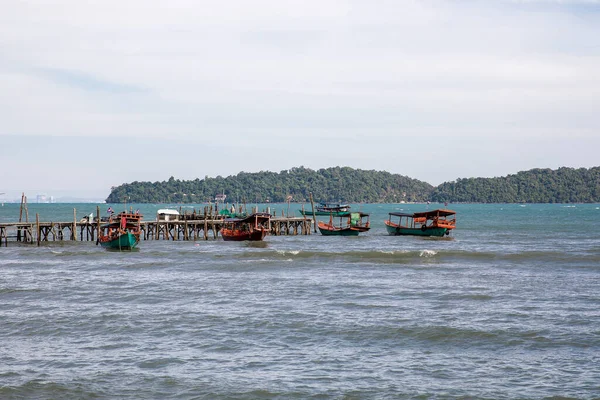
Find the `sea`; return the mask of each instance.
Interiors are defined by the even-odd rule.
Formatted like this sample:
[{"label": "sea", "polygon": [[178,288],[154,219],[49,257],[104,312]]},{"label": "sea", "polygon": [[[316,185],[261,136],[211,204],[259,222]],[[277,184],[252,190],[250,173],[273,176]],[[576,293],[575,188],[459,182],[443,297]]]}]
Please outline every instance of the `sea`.
[{"label": "sea", "polygon": [[[264,242],[225,242],[221,239],[191,241],[143,240],[133,252],[110,252],[91,242],[43,242],[41,246],[11,242],[0,248],[0,399],[522,399],[600,399],[600,204],[450,204],[446,207],[457,211],[457,227],[448,238],[396,237],[386,235],[384,223],[390,212],[416,212],[445,207],[439,204],[352,204],[352,209],[369,213],[372,230],[357,237],[325,237],[317,234],[294,236],[267,236]],[[69,221],[96,212],[97,204],[28,204],[29,221]],[[159,208],[203,209],[204,205],[126,204],[153,220]],[[255,205],[279,215],[299,215],[300,204]],[[19,219],[19,203],[0,206],[0,223]],[[102,215],[110,205],[117,213],[122,205],[99,204]]]}]

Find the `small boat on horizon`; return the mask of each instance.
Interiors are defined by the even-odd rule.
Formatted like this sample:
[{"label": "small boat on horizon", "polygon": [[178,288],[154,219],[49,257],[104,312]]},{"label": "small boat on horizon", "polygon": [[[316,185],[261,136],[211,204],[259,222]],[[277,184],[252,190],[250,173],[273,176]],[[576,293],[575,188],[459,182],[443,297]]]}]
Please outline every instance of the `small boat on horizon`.
[{"label": "small boat on horizon", "polygon": [[389,218],[385,221],[386,229],[389,235],[398,236],[402,235],[443,237],[445,235],[449,235],[451,231],[456,228],[456,212],[445,209],[438,209],[436,210],[415,213],[411,214],[409,213],[393,212],[389,213]]},{"label": "small boat on horizon", "polygon": [[104,248],[116,250],[131,250],[136,247],[139,242],[141,229],[140,224],[142,217],[140,213],[122,212],[115,216],[111,216],[107,224],[101,226],[101,230],[98,239],[98,243]]},{"label": "small boat on horizon", "polygon": [[243,218],[226,218],[222,229],[221,230],[221,235],[225,241],[262,241],[270,230],[270,221],[271,215],[267,213],[255,213]]},{"label": "small boat on horizon", "polygon": [[[358,212],[348,212],[337,214],[339,215],[330,214],[330,219],[328,223],[321,221],[318,222],[318,228],[322,235],[327,236],[357,236],[362,232],[366,232],[370,229],[369,214]],[[339,218],[338,224],[335,223],[334,218]],[[366,221],[362,220],[366,217]]]},{"label": "small boat on horizon", "polygon": [[336,216],[350,212],[350,205],[346,204],[328,203],[319,203],[315,206],[314,213],[312,209],[310,210],[302,210],[298,211],[303,215],[308,216],[314,215],[323,216],[331,215]]}]

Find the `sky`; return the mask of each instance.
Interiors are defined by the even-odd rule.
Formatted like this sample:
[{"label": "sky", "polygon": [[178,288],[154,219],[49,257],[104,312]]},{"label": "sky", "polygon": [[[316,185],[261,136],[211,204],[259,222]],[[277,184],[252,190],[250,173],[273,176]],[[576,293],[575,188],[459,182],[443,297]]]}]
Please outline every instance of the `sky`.
[{"label": "sky", "polygon": [[113,186],[136,181],[163,181],[172,176],[181,180],[234,175],[240,172],[279,171],[302,166],[313,169],[340,166],[397,173],[436,185],[459,178],[504,176],[532,168],[589,167],[600,166],[600,0],[444,0],[301,0],[208,1],[198,0],[114,0],[92,1],[60,0],[5,1],[0,14],[0,163],[0,200],[11,200],[24,192],[30,199],[40,194],[104,200]]}]

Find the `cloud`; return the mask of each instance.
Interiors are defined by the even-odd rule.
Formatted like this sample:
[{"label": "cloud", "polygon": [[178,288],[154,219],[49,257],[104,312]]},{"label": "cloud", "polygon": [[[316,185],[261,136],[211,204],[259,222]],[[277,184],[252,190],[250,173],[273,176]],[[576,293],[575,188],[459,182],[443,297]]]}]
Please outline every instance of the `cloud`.
[{"label": "cloud", "polygon": [[145,89],[137,86],[108,81],[82,72],[56,68],[33,68],[31,71],[32,75],[45,79],[57,84],[92,92],[129,93],[136,93],[145,91]]},{"label": "cloud", "polygon": [[[461,141],[485,138],[477,144],[492,146],[503,138],[512,142],[577,138],[595,143],[600,122],[597,115],[600,81],[600,1],[401,1],[279,1],[271,0],[214,2],[183,0],[159,3],[136,0],[92,2],[55,1],[9,2],[0,16],[0,86],[7,95],[0,97],[0,134],[28,135],[149,138],[177,140],[201,146],[213,140],[226,140],[243,147],[266,142],[273,153],[279,148],[291,148],[307,139],[318,142],[315,163],[327,157],[326,145],[337,143],[335,162],[352,166],[357,144],[378,155],[381,146],[415,148],[424,140],[451,139],[459,153]],[[307,163],[271,156],[276,165],[261,165],[262,169],[279,170]],[[445,162],[450,178],[462,167],[459,159]],[[360,158],[374,164],[369,169],[377,169],[382,157],[368,157],[361,153]],[[238,172],[246,167],[234,163],[223,174]],[[583,163],[593,163],[591,154],[582,151]],[[204,162],[217,163],[217,154],[208,154]],[[408,156],[407,163],[419,160]]]}]

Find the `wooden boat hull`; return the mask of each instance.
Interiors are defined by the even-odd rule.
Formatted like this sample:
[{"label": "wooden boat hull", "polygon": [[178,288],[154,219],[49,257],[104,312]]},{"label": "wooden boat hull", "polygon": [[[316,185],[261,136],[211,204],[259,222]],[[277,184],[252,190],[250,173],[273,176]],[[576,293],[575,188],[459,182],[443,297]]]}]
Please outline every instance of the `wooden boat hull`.
[{"label": "wooden boat hull", "polygon": [[267,234],[267,230],[263,230],[243,231],[227,229],[221,229],[221,233],[223,240],[228,241],[262,241]]},{"label": "wooden boat hull", "polygon": [[447,228],[437,227],[415,228],[411,228],[399,226],[389,224],[389,221],[385,221],[386,229],[389,235],[397,236],[406,235],[414,236],[435,237],[443,237],[448,230]]},{"label": "wooden boat hull", "polygon": [[371,228],[365,227],[337,227],[326,224],[322,222],[319,222],[318,227],[321,234],[325,236],[358,236],[360,232],[366,232]]},{"label": "wooden boat hull", "polygon": [[114,238],[107,240],[101,240],[100,243],[101,246],[108,249],[121,250],[130,250],[136,247],[139,242],[139,237],[131,233],[127,232],[114,237]]},{"label": "wooden boat hull", "polygon": [[319,229],[322,235],[327,236],[358,236],[360,232],[356,230],[348,229],[324,229],[320,227],[319,228]]}]

